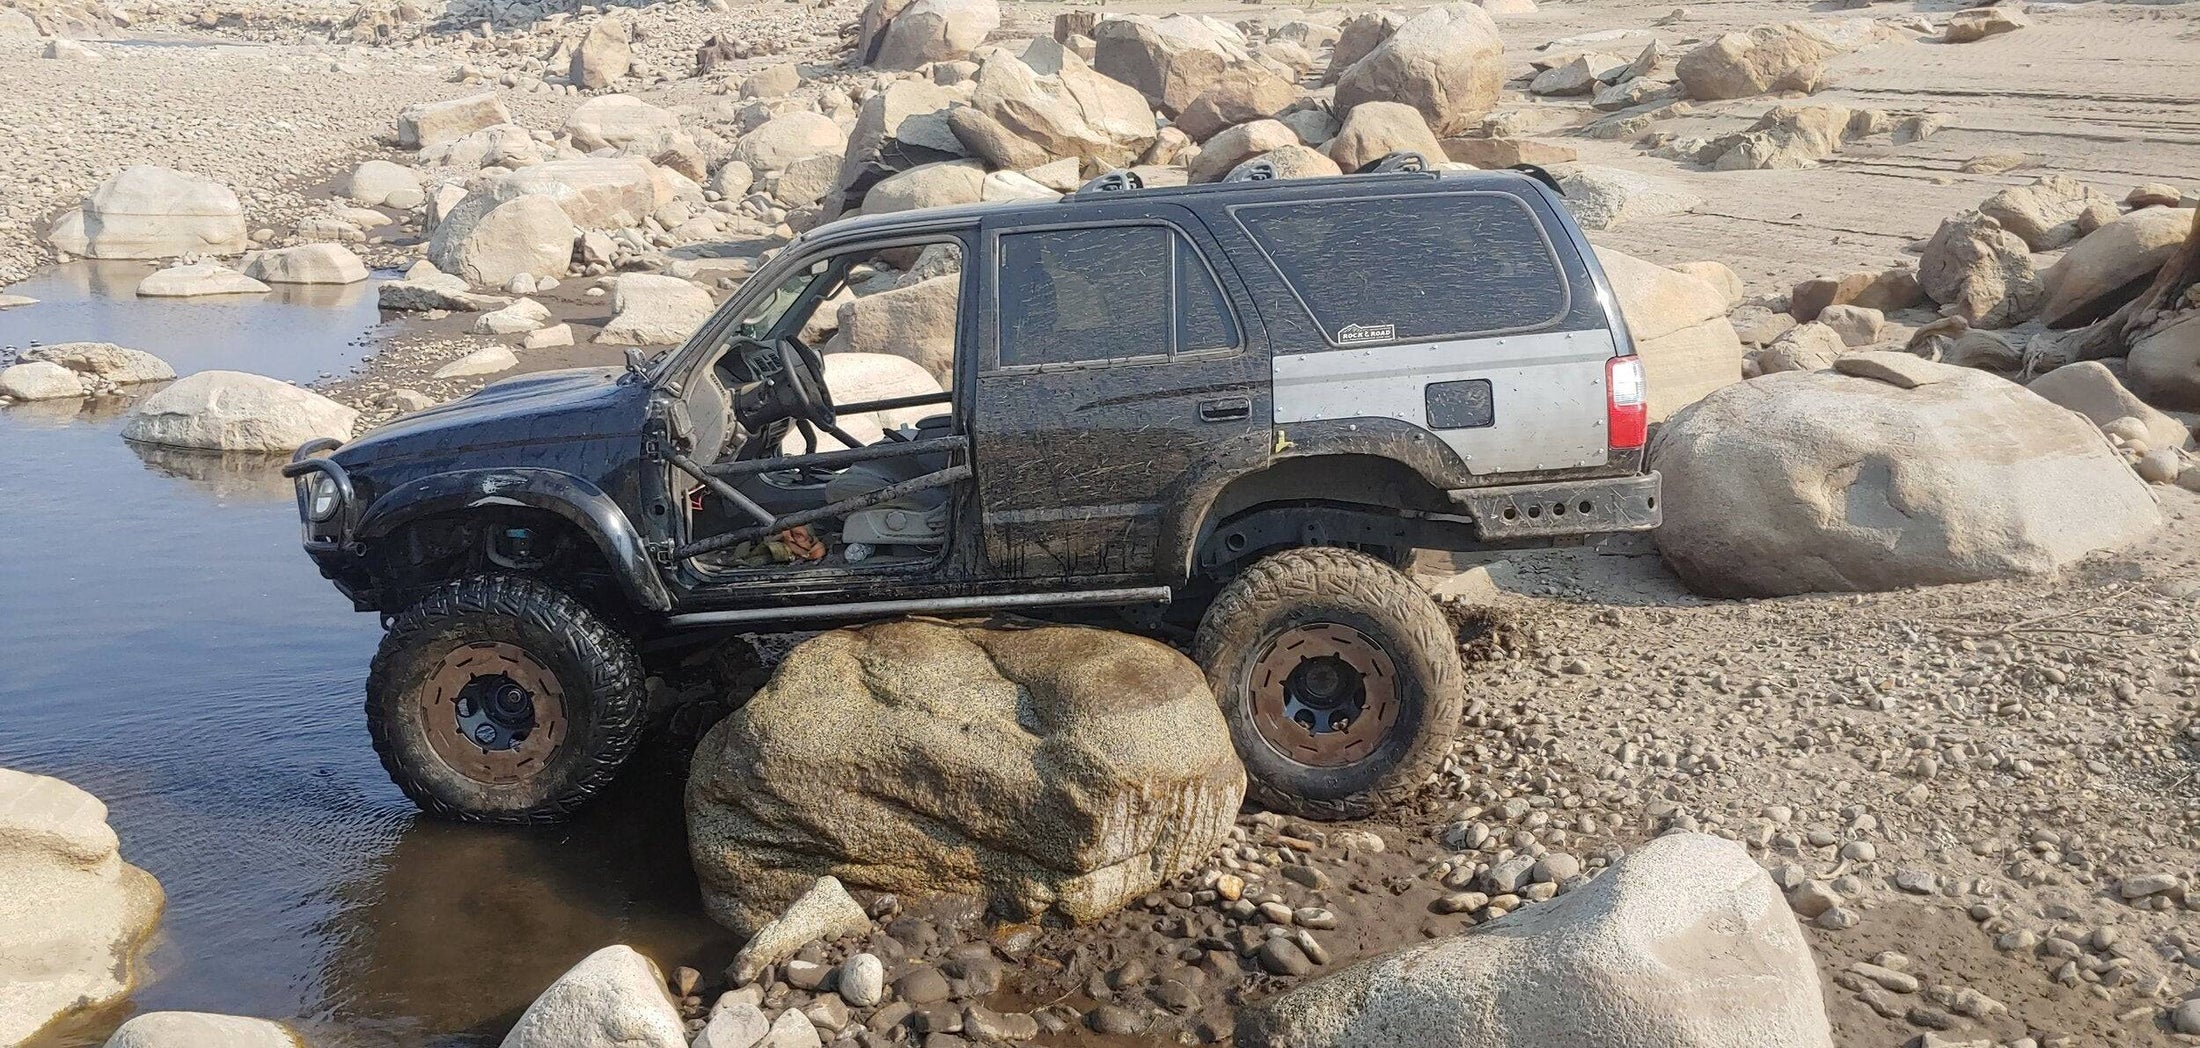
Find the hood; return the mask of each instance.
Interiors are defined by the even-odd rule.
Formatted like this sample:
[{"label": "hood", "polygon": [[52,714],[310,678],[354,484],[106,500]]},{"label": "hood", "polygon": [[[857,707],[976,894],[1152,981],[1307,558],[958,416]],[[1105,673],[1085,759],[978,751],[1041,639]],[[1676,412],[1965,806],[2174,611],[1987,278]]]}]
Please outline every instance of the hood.
[{"label": "hood", "polygon": [[338,450],[334,457],[347,468],[374,460],[423,454],[444,455],[477,447],[526,445],[641,433],[648,386],[639,382],[620,384],[623,368],[584,368],[541,372],[495,382],[465,397],[393,420],[366,433]]}]

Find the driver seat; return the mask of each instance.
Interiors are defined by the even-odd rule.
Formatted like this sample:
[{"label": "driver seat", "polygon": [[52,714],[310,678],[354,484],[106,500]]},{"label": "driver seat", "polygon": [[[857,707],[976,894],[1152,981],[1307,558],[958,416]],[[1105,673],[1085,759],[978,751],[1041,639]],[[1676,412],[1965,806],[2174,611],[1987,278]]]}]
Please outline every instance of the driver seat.
[{"label": "driver seat", "polygon": [[[942,486],[912,493],[882,504],[851,512],[842,521],[842,542],[868,548],[863,552],[889,546],[917,546],[935,549],[945,542],[951,487]],[[949,453],[933,452],[862,462],[848,467],[825,484],[825,503],[862,496],[949,467]],[[921,441],[947,437],[952,431],[951,415],[930,416],[917,422],[913,439]],[[862,556],[851,554],[848,560],[860,560]]]}]

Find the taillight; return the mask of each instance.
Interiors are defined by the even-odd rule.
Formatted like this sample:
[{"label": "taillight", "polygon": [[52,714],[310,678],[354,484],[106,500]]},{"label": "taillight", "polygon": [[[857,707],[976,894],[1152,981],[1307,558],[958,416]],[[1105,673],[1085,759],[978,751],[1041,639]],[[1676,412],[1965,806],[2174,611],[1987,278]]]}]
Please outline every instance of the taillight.
[{"label": "taillight", "polygon": [[1631,355],[1610,358],[1607,367],[1608,423],[1609,445],[1614,450],[1640,449],[1646,444],[1648,419],[1646,380],[1640,357]]}]

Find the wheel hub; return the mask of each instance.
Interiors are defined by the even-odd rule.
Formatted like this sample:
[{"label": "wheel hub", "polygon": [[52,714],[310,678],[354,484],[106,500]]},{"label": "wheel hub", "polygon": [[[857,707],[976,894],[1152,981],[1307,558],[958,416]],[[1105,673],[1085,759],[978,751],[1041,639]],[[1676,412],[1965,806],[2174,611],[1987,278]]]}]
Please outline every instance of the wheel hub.
[{"label": "wheel hub", "polygon": [[496,786],[521,781],[537,772],[567,733],[558,679],[517,646],[499,642],[480,642],[459,647],[446,654],[415,696],[432,750],[448,765],[470,779]]},{"label": "wheel hub", "polygon": [[1283,631],[1268,641],[1251,667],[1246,683],[1252,704],[1255,725],[1263,739],[1282,756],[1305,765],[1323,767],[1349,765],[1372,755],[1398,714],[1394,662],[1378,643],[1351,627],[1334,623],[1310,623]]}]

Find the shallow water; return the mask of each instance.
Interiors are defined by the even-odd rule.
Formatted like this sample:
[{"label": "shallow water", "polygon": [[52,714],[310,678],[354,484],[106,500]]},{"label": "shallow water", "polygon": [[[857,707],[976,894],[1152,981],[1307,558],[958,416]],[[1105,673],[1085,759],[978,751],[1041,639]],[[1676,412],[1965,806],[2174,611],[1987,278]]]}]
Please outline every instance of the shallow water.
[{"label": "shallow water", "polygon": [[[0,765],[62,776],[106,800],[127,859],[155,874],[169,900],[144,984],[127,1010],[81,1022],[55,1043],[93,1044],[131,1011],[175,1008],[297,1020],[319,1044],[490,1044],[555,974],[598,946],[627,941],[669,964],[731,954],[724,936],[701,915],[681,836],[676,755],[652,754],[579,823],[541,831],[486,830],[422,820],[385,777],[363,731],[363,680],[379,631],[372,616],[355,614],[301,553],[290,487],[264,463],[142,451],[118,438],[125,401],[0,408]],[[183,374],[218,366],[302,381],[345,368],[371,349],[378,317],[370,288],[186,302],[132,299],[143,266],[77,264],[7,289],[41,299],[40,305],[0,311],[0,346],[97,338],[156,352]]]}]

